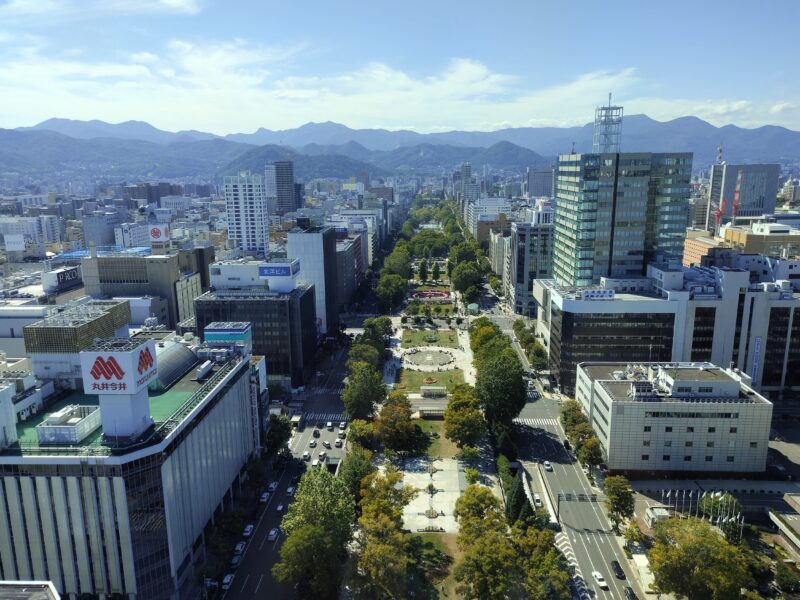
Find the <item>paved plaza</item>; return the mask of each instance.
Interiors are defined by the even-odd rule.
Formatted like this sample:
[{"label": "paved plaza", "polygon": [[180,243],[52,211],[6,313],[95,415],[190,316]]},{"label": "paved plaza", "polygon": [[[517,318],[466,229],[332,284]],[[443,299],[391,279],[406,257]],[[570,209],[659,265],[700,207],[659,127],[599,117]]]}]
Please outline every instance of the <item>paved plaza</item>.
[{"label": "paved plaza", "polygon": [[[404,526],[413,532],[423,531],[429,527],[435,527],[448,533],[454,533],[459,530],[453,514],[456,502],[467,484],[463,470],[456,459],[450,458],[430,460],[426,458],[408,459],[403,466],[404,482],[420,490],[416,497],[406,506],[403,513]],[[430,484],[434,485],[435,493],[431,494],[428,489]]]}]

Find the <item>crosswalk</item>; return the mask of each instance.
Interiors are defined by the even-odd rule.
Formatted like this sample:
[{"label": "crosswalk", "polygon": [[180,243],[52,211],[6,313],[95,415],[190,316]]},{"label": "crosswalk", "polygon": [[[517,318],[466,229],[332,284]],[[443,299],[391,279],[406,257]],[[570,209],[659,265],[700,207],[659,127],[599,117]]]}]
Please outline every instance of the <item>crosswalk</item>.
[{"label": "crosswalk", "polygon": [[315,412],[310,413],[306,413],[306,421],[322,421],[326,422],[329,421],[334,422],[335,425],[344,420],[346,420],[342,412],[329,413]]},{"label": "crosswalk", "polygon": [[340,395],[344,387],[343,383],[338,385],[313,387],[313,394],[325,395],[329,394]]},{"label": "crosswalk", "polygon": [[545,428],[550,427],[556,427],[557,419],[553,418],[517,418],[513,420],[515,424],[531,427]]},{"label": "crosswalk", "polygon": [[555,544],[565,557],[567,561],[574,589],[577,595],[573,597],[582,600],[591,600],[591,594],[584,580],[577,560],[568,537],[565,533],[560,532],[555,535]]}]

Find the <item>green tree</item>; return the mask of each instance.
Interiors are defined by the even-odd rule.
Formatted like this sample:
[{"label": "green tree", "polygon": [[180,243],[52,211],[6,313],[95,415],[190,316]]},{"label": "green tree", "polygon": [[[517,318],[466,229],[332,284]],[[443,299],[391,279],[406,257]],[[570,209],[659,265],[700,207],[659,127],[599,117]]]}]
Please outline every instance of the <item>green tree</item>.
[{"label": "green tree", "polygon": [[351,369],[353,364],[360,362],[369,364],[372,367],[376,369],[380,366],[380,352],[370,345],[365,343],[354,343],[350,348],[348,355],[348,359],[347,363],[348,369]]},{"label": "green tree", "polygon": [[505,600],[518,594],[519,582],[523,573],[519,567],[519,555],[506,534],[496,530],[490,530],[480,536],[476,542],[464,547],[463,557],[455,569],[455,579],[459,582],[458,589],[461,598],[468,600]]},{"label": "green tree", "polygon": [[782,592],[789,594],[800,592],[800,574],[794,567],[779,561],[776,566],[775,575],[775,583]]},{"label": "green tree", "polygon": [[718,517],[732,517],[741,513],[742,509],[741,505],[737,499],[729,493],[711,493],[701,496],[699,503],[699,510],[704,514],[710,518],[716,519]]},{"label": "green tree", "polygon": [[455,290],[464,293],[468,288],[478,286],[482,280],[482,275],[474,263],[469,263],[465,262],[457,265],[453,270],[451,274],[451,281]]},{"label": "green tree", "polygon": [[418,272],[418,277],[420,281],[426,281],[428,278],[428,265],[427,260],[424,259],[420,261]]},{"label": "green tree", "polygon": [[599,440],[596,436],[592,436],[584,441],[580,446],[578,454],[578,457],[581,463],[589,467],[596,467],[603,463],[603,456],[601,444]]},{"label": "green tree", "polygon": [[371,448],[374,438],[374,428],[372,423],[362,419],[355,419],[350,423],[348,435],[348,440],[353,444],[359,445],[364,448]]},{"label": "green tree", "polygon": [[384,316],[372,317],[365,319],[363,323],[364,335],[374,339],[379,339],[385,344],[388,339],[393,335],[393,328],[391,318]]},{"label": "green tree", "polygon": [[364,478],[375,470],[375,468],[372,463],[372,452],[358,445],[354,445],[345,456],[339,468],[339,477],[345,484],[353,496],[354,501],[358,501],[360,497],[360,491],[361,483]]},{"label": "green tree", "polygon": [[571,428],[566,430],[567,436],[575,449],[576,453],[580,453],[582,445],[588,440],[597,436],[588,422],[583,421],[576,424]]},{"label": "green tree", "polygon": [[537,341],[534,344],[529,354],[529,361],[533,369],[537,371],[547,370],[548,366],[548,355],[546,350],[542,344]]},{"label": "green tree", "polygon": [[655,541],[649,555],[651,569],[654,576],[656,589],[661,592],[670,593],[693,600],[726,600],[739,597],[741,588],[750,587],[751,581],[743,551],[728,542],[714,530],[708,522],[694,518],[682,519],[671,518],[655,525]]},{"label": "green tree", "polygon": [[396,275],[401,277],[406,280],[411,279],[412,273],[411,258],[407,247],[398,245],[385,259],[383,268],[381,272],[382,275]]},{"label": "green tree", "polygon": [[440,268],[439,263],[438,261],[433,261],[433,265],[431,273],[431,278],[434,280],[439,280],[441,276]]},{"label": "green tree", "polygon": [[628,525],[623,533],[623,535],[629,547],[642,543],[646,537],[644,535],[635,521],[631,521]]},{"label": "green tree", "polygon": [[468,485],[477,484],[480,480],[480,472],[476,469],[472,467],[465,467],[465,477],[467,481]]},{"label": "green tree", "polygon": [[634,512],[634,494],[629,482],[624,476],[610,476],[605,479],[604,484],[604,490],[607,498],[606,503],[613,526],[614,530],[618,530],[619,525],[624,519],[628,519],[632,517]]},{"label": "green tree", "polygon": [[[571,599],[569,569],[563,556],[555,546],[555,536],[551,530],[526,525],[521,516],[519,521],[512,531],[512,540],[522,563],[522,587],[526,598],[533,600],[567,600]],[[548,522],[546,516],[544,522]]]},{"label": "green tree", "polygon": [[408,286],[407,280],[396,274],[387,274],[380,277],[375,290],[375,296],[381,310],[386,311],[390,311],[400,304],[405,297]]},{"label": "green tree", "polygon": [[280,451],[286,444],[291,437],[292,429],[292,425],[288,417],[284,415],[270,415],[269,422],[269,427],[265,439],[265,451],[267,455],[273,455]]},{"label": "green tree", "polygon": [[355,518],[355,502],[345,482],[331,474],[327,469],[311,469],[303,475],[297,489],[294,502],[290,504],[287,512],[281,523],[281,528],[288,536],[305,525],[317,525],[330,534],[332,544],[341,552],[352,536],[352,524]]},{"label": "green tree", "polygon": [[272,567],[272,573],[276,580],[282,583],[296,586],[298,598],[332,598],[339,586],[341,572],[339,555],[340,549],[334,544],[331,534],[319,525],[307,524],[295,529],[284,541],[279,550],[280,560]]},{"label": "green tree", "polygon": [[410,452],[415,448],[417,426],[411,419],[411,404],[403,393],[405,401],[395,401],[384,404],[375,423],[375,430],[378,437],[386,448],[398,452]]},{"label": "green tree", "polygon": [[375,405],[383,402],[386,397],[386,388],[381,375],[376,369],[365,363],[353,363],[347,382],[342,392],[342,400],[348,415],[352,418],[361,419],[369,417],[373,414]]},{"label": "green tree", "polygon": [[507,490],[506,505],[506,515],[509,522],[513,524],[520,516],[523,507],[528,501],[524,490],[522,476],[518,473],[514,478],[511,490]]},{"label": "green tree", "polygon": [[505,351],[486,360],[485,364],[480,369],[476,385],[476,393],[483,407],[488,422],[510,424],[519,414],[526,402],[526,397],[522,366],[513,350],[509,348]]},{"label": "green tree", "polygon": [[477,258],[474,248],[469,243],[465,242],[463,243],[458,243],[451,247],[448,257],[448,259],[454,266],[454,267],[462,263],[470,262],[474,263]]},{"label": "green tree", "polygon": [[461,496],[457,499],[454,514],[459,524],[458,544],[460,548],[465,548],[474,543],[485,533],[490,530],[502,532],[506,531],[506,521],[504,512],[500,501],[488,487],[477,485],[469,485]]},{"label": "green tree", "polygon": [[460,384],[451,396],[444,414],[445,426],[445,434],[447,438],[454,442],[460,447],[466,445],[474,445],[482,438],[485,432],[485,420],[472,387]]}]

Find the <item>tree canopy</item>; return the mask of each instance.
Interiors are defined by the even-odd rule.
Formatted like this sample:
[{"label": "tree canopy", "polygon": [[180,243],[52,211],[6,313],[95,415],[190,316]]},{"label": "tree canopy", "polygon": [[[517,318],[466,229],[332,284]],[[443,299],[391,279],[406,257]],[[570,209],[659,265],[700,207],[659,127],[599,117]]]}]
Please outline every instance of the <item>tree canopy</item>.
[{"label": "tree canopy", "polygon": [[386,388],[384,384],[382,375],[373,367],[366,363],[357,362],[353,364],[348,376],[348,380],[342,392],[342,401],[350,418],[361,419],[369,417],[373,414],[375,405],[383,402],[386,397]]},{"label": "tree canopy", "polygon": [[604,490],[607,498],[606,502],[614,529],[617,530],[621,522],[632,517],[634,513],[634,494],[629,482],[624,476],[610,476],[605,478],[604,483]]},{"label": "tree canopy", "polygon": [[453,391],[444,414],[445,426],[445,434],[447,438],[453,441],[460,447],[466,445],[474,445],[483,437],[486,427],[484,416],[480,409],[478,399],[472,387],[465,384],[457,385]]}]

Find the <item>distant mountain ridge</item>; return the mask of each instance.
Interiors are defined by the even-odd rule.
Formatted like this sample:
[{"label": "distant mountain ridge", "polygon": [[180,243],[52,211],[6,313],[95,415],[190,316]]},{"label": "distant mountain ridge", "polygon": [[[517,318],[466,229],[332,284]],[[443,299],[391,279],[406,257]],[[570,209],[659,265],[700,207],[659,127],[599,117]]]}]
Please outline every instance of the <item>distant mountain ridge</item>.
[{"label": "distant mountain ridge", "polygon": [[[252,133],[237,133],[220,136],[199,131],[166,132],[140,121],[111,124],[100,121],[79,121],[64,119],[50,119],[35,126],[16,130],[55,131],[77,139],[107,138],[141,140],[162,144],[217,139],[252,145],[276,145],[293,148],[313,156],[330,154],[333,148],[349,157],[358,160],[370,160],[369,152],[387,152],[424,144],[471,148],[488,148],[500,142],[509,142],[545,157],[568,152],[574,147],[579,153],[591,150],[592,125],[562,128],[554,127],[519,127],[486,132],[476,131],[453,131],[425,134],[407,130],[355,129],[334,122],[308,123],[296,128],[276,131],[261,128]],[[695,165],[704,166],[713,162],[719,144],[723,144],[725,159],[732,162],[788,162],[800,159],[800,133],[776,125],[747,129],[731,125],[716,127],[696,117],[683,117],[664,122],[657,121],[644,115],[631,115],[624,118],[622,133],[622,151],[689,151],[695,153]]]}]

